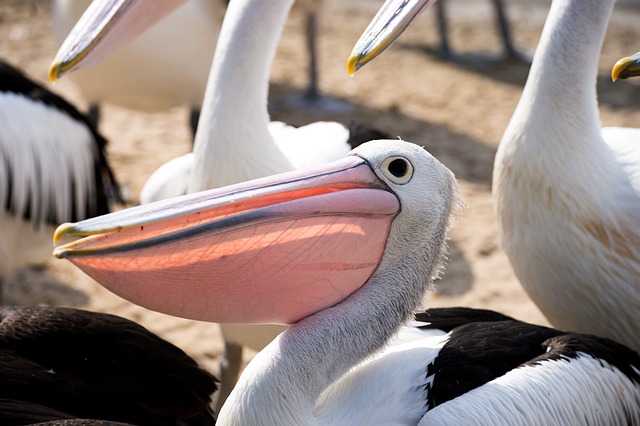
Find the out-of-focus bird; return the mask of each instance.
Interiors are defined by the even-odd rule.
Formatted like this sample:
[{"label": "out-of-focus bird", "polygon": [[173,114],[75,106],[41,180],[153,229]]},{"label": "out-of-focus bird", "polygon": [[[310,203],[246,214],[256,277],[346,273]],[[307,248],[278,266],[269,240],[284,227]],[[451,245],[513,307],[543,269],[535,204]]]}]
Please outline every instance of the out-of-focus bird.
[{"label": "out-of-focus bird", "polygon": [[[156,112],[184,105],[190,108],[190,124],[194,135],[210,67],[224,12],[224,5],[221,0],[188,0],[172,14],[143,33],[102,62],[94,64],[81,73],[72,73],[68,76],[80,89],[83,95],[90,102],[90,115],[97,127],[100,104],[107,103],[147,112]],[[55,38],[61,44],[90,4],[92,0],[54,0],[52,11],[52,19]]]},{"label": "out-of-focus bird", "polygon": [[106,141],[77,109],[61,97],[51,92],[25,75],[22,71],[4,61],[0,61],[0,226],[2,237],[0,241],[0,297],[2,293],[1,281],[16,268],[44,265],[51,257],[51,239],[55,226],[63,222],[87,218],[109,212],[109,198],[121,202],[120,191],[105,156]]},{"label": "out-of-focus bird", "polygon": [[55,237],[92,235],[56,249],[56,256],[69,259],[103,285],[131,301],[162,312],[206,321],[292,324],[250,362],[219,414],[218,424],[471,424],[481,422],[493,425],[534,424],[635,424],[640,422],[640,356],[625,346],[603,338],[568,333],[522,323],[492,312],[448,309],[423,313],[417,318],[432,324],[410,324],[440,266],[450,217],[457,204],[457,189],[452,173],[421,147],[400,140],[366,142],[346,158],[317,169],[285,174],[142,206],[84,222],[60,226]]},{"label": "out-of-focus bird", "polygon": [[110,424],[115,421],[129,424],[178,425],[215,425],[215,417],[211,407],[211,396],[216,390],[216,379],[198,366],[197,362],[180,349],[132,321],[112,315],[62,307],[18,307],[0,306],[0,422],[4,425],[19,425],[58,421],[58,425],[69,424]]},{"label": "out-of-focus bird", "polygon": [[[563,329],[589,333],[611,338],[640,351],[640,335],[637,318],[640,307],[640,218],[640,130],[629,128],[601,128],[596,93],[597,66],[601,45],[614,4],[614,0],[553,0],[522,96],[497,151],[493,177],[493,196],[498,228],[504,249],[519,280],[531,298],[554,325]],[[370,60],[394,39],[427,1],[411,1],[402,3],[390,25],[391,14],[379,15],[353,51],[347,67],[353,72]],[[383,35],[374,40],[382,28]]]}]

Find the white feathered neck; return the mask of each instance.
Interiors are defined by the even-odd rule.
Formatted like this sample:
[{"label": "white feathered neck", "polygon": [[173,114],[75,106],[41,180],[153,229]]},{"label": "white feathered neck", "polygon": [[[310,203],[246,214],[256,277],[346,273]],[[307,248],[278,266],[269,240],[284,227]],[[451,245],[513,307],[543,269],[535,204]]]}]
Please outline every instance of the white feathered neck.
[{"label": "white feathered neck", "polygon": [[188,192],[222,186],[293,169],[293,167],[275,144],[268,130],[270,120],[267,110],[267,100],[270,69],[281,33],[294,0],[235,0],[229,3],[216,49],[206,91],[194,147],[194,169]]},{"label": "white feathered neck", "polygon": [[596,86],[599,53],[613,6],[614,0],[553,0],[523,94],[500,144],[495,160],[493,180],[493,196],[498,228],[504,249],[518,278],[527,292],[551,322],[560,328],[612,337],[637,349],[639,344],[634,326],[639,297],[637,289],[640,264],[635,248],[640,234],[637,218],[640,210],[638,179],[640,168],[620,149],[621,145],[604,139],[599,119]]}]

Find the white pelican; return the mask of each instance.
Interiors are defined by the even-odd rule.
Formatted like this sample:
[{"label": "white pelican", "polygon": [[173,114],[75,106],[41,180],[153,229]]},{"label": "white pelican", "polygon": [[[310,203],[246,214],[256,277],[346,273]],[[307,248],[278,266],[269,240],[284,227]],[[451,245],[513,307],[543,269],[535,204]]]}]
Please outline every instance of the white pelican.
[{"label": "white pelican", "polygon": [[[143,203],[222,186],[296,169],[323,164],[344,156],[352,147],[365,141],[381,137],[382,133],[355,125],[347,125],[335,122],[317,122],[296,129],[281,122],[270,122],[267,105],[270,69],[283,28],[294,0],[233,0],[229,5],[224,19],[210,73],[193,152],[172,160],[164,165],[151,176],[143,188],[140,198]],[[157,13],[157,2],[140,1],[122,13],[114,13],[115,21],[104,21],[100,12],[95,19],[88,15],[85,21],[78,24],[84,30],[68,40],[58,53],[52,67],[53,75],[72,67],[79,67],[81,60],[99,60],[101,53],[83,56],[86,48],[112,50],[108,34],[95,42],[92,29],[119,25],[122,17],[138,8],[146,14],[146,7]],[[221,397],[222,401],[236,382],[243,345],[259,351],[281,331],[282,327],[226,325],[221,325],[226,344],[226,352],[232,359],[223,364]],[[119,42],[141,29],[135,25],[126,26],[123,22]],[[93,3],[97,11],[103,10],[100,5],[111,6],[111,0]]]},{"label": "white pelican", "polygon": [[120,202],[119,190],[108,164],[104,152],[106,141],[71,104],[30,79],[22,72],[4,61],[0,61],[0,234],[0,297],[2,293],[1,281],[14,269],[32,265],[44,265],[50,258],[50,239],[56,225],[72,218],[78,220],[109,212],[108,200],[111,195]]},{"label": "white pelican", "polygon": [[[494,207],[503,247],[518,278],[529,295],[553,325],[563,329],[606,336],[640,351],[640,331],[637,318],[640,307],[640,167],[640,130],[625,128],[600,128],[596,90],[597,67],[599,52],[614,2],[610,0],[553,0],[522,96],[498,149],[494,165],[493,186]],[[353,71],[371,59],[393,37],[399,36],[398,28],[382,15],[370,26],[368,35],[355,48],[347,66]],[[429,1],[404,2],[397,17],[410,17]],[[383,37],[376,43],[368,43],[383,24],[390,37]],[[400,25],[406,27],[408,20],[402,19]]]},{"label": "white pelican", "polygon": [[613,83],[619,79],[625,79],[633,77],[640,75],[640,52],[638,52],[628,57],[621,58],[614,66],[611,73]]},{"label": "white pelican", "polygon": [[[191,129],[195,130],[213,54],[225,9],[221,0],[189,0],[168,17],[155,25],[105,60],[81,72],[68,75],[89,102],[93,121],[97,126],[100,104],[108,103],[140,111],[153,112],[165,110],[183,105],[189,106],[191,113]],[[62,43],[85,10],[91,4],[91,0],[54,0],[52,10],[52,19],[54,34],[58,43]]]},{"label": "white pelican", "polygon": [[344,159],[316,169],[285,174],[145,205],[83,222],[62,225],[55,234],[56,241],[66,236],[89,236],[57,248],[54,255],[68,259],[112,291],[134,302],[165,313],[207,321],[258,322],[293,324],[251,361],[219,414],[218,424],[260,425],[469,424],[638,424],[640,420],[640,357],[634,352],[608,339],[562,333],[555,330],[523,324],[493,313],[448,314],[428,313],[417,318],[434,321],[435,332],[407,326],[440,268],[450,215],[457,204],[457,186],[451,172],[418,145],[390,140],[365,143]]},{"label": "white pelican", "polygon": [[[0,421],[3,425],[32,424],[48,421],[59,421],[58,425],[75,424],[64,422],[73,419],[91,419],[103,421],[102,425],[123,422],[130,424],[162,424],[203,425],[216,423],[211,407],[211,395],[216,389],[216,380],[183,351],[134,322],[112,315],[60,307],[18,307],[0,306],[0,356],[2,363],[0,370]],[[88,421],[82,425],[94,424]]]}]

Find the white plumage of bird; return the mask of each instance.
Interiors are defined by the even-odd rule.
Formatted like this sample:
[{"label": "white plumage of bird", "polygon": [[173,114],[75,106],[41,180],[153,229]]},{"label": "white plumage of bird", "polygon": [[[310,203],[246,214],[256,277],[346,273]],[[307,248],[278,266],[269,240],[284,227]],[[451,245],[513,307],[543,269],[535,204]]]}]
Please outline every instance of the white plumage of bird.
[{"label": "white plumage of bird", "polygon": [[638,424],[640,420],[640,358],[636,352],[605,338],[565,333],[544,327],[528,325],[494,313],[448,309],[420,314],[417,319],[434,324],[409,324],[440,268],[450,216],[458,203],[456,182],[451,172],[419,146],[401,141],[373,141],[356,148],[345,159],[306,172],[293,172],[141,206],[80,223],[62,225],[56,232],[57,241],[66,236],[88,236],[55,249],[55,255],[73,262],[107,288],[133,302],[169,314],[207,321],[292,324],[252,360],[218,416],[218,424],[282,425],[321,424],[474,424],[501,425],[526,424]]},{"label": "white plumage of bird", "polygon": [[[601,128],[596,93],[597,67],[601,45],[615,0],[553,0],[522,96],[500,143],[495,160],[493,179],[493,201],[502,245],[522,286],[552,324],[563,329],[606,336],[640,351],[640,335],[637,318],[640,307],[640,224],[640,130],[629,128]],[[354,50],[348,65],[352,73],[370,60],[400,34],[398,25],[404,29],[420,10],[434,1],[407,1],[396,16],[397,24],[387,25],[391,15],[379,15]],[[379,29],[387,32],[372,43]]]}]

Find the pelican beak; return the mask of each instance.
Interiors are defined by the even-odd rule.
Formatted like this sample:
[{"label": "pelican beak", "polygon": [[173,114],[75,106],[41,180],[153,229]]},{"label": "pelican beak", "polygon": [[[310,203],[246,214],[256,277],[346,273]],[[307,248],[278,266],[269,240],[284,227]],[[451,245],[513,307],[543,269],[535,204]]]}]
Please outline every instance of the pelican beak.
[{"label": "pelican beak", "polygon": [[142,33],[187,1],[185,0],[94,0],[71,31],[58,51],[49,69],[49,78],[53,83],[64,74],[72,70],[76,70],[99,62]]},{"label": "pelican beak", "polygon": [[108,289],[130,301],[154,310],[172,315],[213,322],[290,324],[339,302],[355,291],[367,281],[379,263],[393,219],[401,208],[398,199],[362,158],[351,156],[319,169],[306,172],[293,172],[140,206],[72,224],[61,225],[55,233],[54,243],[70,235],[83,238],[55,248],[54,256],[69,260]]},{"label": "pelican beak", "polygon": [[616,63],[612,69],[611,76],[613,83],[618,79],[625,79],[636,76],[640,75],[640,51],[631,56],[622,58]]},{"label": "pelican beak", "polygon": [[388,47],[403,33],[413,20],[417,16],[424,10],[433,4],[437,0],[386,0],[358,41],[352,51],[347,63],[347,71],[352,75],[367,63],[377,56]]}]

